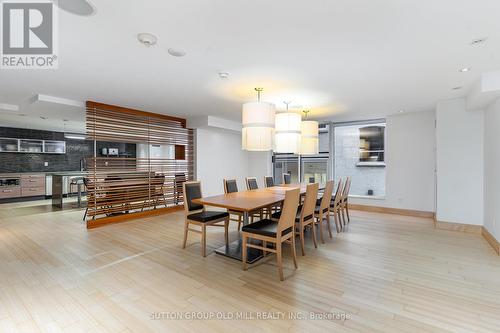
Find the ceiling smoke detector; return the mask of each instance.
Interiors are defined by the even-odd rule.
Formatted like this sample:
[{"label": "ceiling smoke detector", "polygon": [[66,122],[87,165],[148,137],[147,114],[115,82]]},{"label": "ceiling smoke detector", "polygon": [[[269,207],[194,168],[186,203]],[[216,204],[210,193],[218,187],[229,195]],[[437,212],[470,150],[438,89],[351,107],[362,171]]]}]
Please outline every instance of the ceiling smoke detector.
[{"label": "ceiling smoke detector", "polygon": [[462,68],[458,71],[462,72],[466,72],[470,71],[470,68],[468,67],[464,67],[466,68]]},{"label": "ceiling smoke detector", "polygon": [[486,42],[487,38],[485,36],[484,38],[480,38],[472,40],[470,44],[474,46],[481,44],[484,44],[482,43]]},{"label": "ceiling smoke detector", "polygon": [[157,37],[152,34],[148,33],[139,33],[137,36],[138,41],[144,45],[148,47],[155,45],[157,42]]},{"label": "ceiling smoke detector", "polygon": [[81,16],[90,16],[95,14],[96,10],[94,6],[90,2],[86,0],[60,0],[55,2],[58,6],[61,9],[73,14]]},{"label": "ceiling smoke detector", "polygon": [[173,48],[169,48],[168,51],[169,54],[176,57],[182,57],[186,55],[186,52],[182,50]]}]

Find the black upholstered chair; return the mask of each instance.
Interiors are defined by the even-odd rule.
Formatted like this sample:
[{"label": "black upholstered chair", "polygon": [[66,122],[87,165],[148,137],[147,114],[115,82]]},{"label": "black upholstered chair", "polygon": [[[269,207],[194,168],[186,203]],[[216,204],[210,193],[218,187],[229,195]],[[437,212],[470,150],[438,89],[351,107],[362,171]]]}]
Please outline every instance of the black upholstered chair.
[{"label": "black upholstered chair", "polygon": [[[206,255],[206,226],[213,226],[224,227],[225,235],[225,243],[228,244],[228,235],[229,215],[227,212],[213,211],[207,211],[203,205],[193,202],[194,199],[198,199],[202,197],[201,184],[199,181],[192,181],[188,182],[184,182],[183,185],[185,217],[183,248],[185,249],[189,230],[190,231],[202,234],[202,254],[204,258]],[[189,228],[191,224],[200,227],[201,230],[193,229]],[[219,222],[225,222],[222,224],[216,224]]]},{"label": "black upholstered chair", "polygon": [[[236,179],[224,179],[223,181],[223,185],[225,194],[238,192],[238,188]],[[243,214],[242,212],[230,210],[228,208],[227,212],[229,213],[230,217],[230,221],[233,221],[238,222],[238,230],[241,230],[241,226],[243,219]]]},{"label": "black upholstered chair", "polygon": [[257,179],[254,177],[247,177],[246,180],[247,189],[250,190],[254,190],[259,188],[258,186]]},{"label": "black upholstered chair", "polygon": [[272,176],[266,176],[265,175],[264,180],[265,187],[271,187],[275,186],[274,184],[274,180]]},{"label": "black upholstered chair", "polygon": [[[247,248],[254,248],[263,251],[265,256],[269,252],[276,253],[277,262],[280,280],[284,281],[282,257],[282,243],[286,243],[291,245],[292,255],[295,269],[298,267],[297,264],[295,244],[295,237],[294,226],[296,213],[300,195],[299,188],[290,190],[285,193],[285,198],[283,206],[283,212],[279,221],[266,219],[247,225],[242,228],[242,254],[243,270],[247,270]],[[263,246],[260,246],[248,240],[260,240]],[[275,248],[268,248],[267,242],[275,244]]]},{"label": "black upholstered chair", "polygon": [[283,173],[283,184],[291,184],[291,174],[287,173]]}]

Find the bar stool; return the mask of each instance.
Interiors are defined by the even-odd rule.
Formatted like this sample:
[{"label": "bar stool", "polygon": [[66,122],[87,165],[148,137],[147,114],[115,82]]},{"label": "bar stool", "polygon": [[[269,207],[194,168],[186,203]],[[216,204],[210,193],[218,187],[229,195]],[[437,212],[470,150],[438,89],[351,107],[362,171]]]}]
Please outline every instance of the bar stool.
[{"label": "bar stool", "polygon": [[81,207],[82,187],[84,184],[83,177],[75,176],[69,178],[69,191],[71,194],[75,192],[73,192],[73,187],[76,186],[77,186],[77,192],[78,200],[77,198],[79,208]]}]

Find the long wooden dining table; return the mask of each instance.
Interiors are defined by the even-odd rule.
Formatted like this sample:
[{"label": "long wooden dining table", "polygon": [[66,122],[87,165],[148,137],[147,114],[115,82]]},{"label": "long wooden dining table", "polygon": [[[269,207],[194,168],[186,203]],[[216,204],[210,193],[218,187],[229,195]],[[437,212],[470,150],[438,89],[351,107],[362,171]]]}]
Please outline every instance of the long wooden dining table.
[{"label": "long wooden dining table", "polygon": [[[307,184],[284,184],[277,186],[259,189],[231,193],[196,199],[193,202],[204,205],[223,208],[233,211],[241,212],[243,216],[243,225],[249,224],[249,219],[250,213],[256,212],[264,208],[274,206],[284,201],[285,191],[296,188],[300,188],[301,195],[305,194],[306,190]],[[234,241],[215,250],[216,253],[222,255],[242,261],[242,237]],[[254,248],[247,248],[247,262],[252,263],[263,257],[262,251]]]}]

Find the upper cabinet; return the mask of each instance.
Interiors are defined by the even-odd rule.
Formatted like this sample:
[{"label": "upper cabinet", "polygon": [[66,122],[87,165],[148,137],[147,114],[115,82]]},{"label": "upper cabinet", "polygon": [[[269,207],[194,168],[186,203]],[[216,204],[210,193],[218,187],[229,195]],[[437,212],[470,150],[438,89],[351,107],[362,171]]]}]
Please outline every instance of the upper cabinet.
[{"label": "upper cabinet", "polygon": [[34,153],[64,154],[65,154],[66,150],[66,142],[64,141],[45,140],[29,139],[4,138],[0,138],[0,152]]}]

